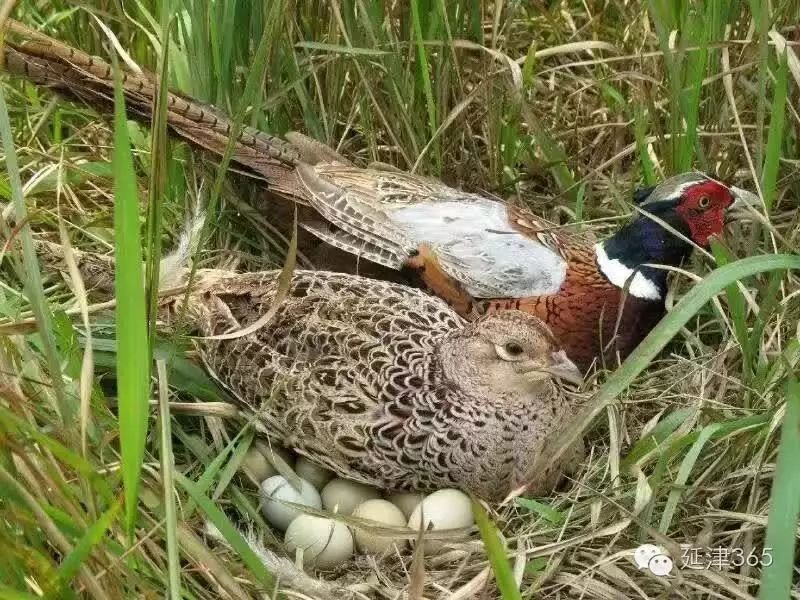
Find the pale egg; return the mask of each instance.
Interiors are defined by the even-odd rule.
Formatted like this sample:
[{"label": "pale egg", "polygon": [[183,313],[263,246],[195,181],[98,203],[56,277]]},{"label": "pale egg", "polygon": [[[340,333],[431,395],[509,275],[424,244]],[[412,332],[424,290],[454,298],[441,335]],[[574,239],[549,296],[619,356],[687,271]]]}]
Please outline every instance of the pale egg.
[{"label": "pale egg", "polygon": [[343,515],[351,515],[353,511],[357,506],[370,499],[376,499],[380,497],[379,493],[376,489],[366,485],[339,478],[335,478],[325,485],[321,492],[322,504],[325,510]]},{"label": "pale egg", "polygon": [[[441,530],[465,528],[474,525],[474,519],[470,498],[461,491],[454,489],[443,489],[426,496],[414,510],[409,518],[408,527],[415,531],[419,531],[424,513],[424,522],[423,529]],[[425,554],[435,554],[444,548],[444,542],[437,540],[427,540],[425,544]]]},{"label": "pale egg", "polygon": [[303,513],[300,509],[284,504],[288,502],[298,504],[320,510],[322,504],[320,496],[316,488],[307,481],[300,479],[300,490],[295,489],[287,479],[281,475],[274,475],[263,481],[260,487],[261,509],[266,520],[278,529],[285,530],[293,520]]},{"label": "pale egg", "polygon": [[[378,528],[383,527],[404,528],[407,520],[400,509],[389,501],[381,499],[371,499],[357,506],[351,516],[373,522],[371,527]],[[354,534],[356,545],[361,552],[372,554],[383,554],[397,543],[401,548],[405,543],[405,539],[399,540],[385,533],[379,533],[366,526],[363,528],[354,525]]]},{"label": "pale egg", "polygon": [[396,492],[388,495],[387,499],[401,510],[407,520],[417,505],[421,502],[424,497],[424,494],[417,492]]},{"label": "pale egg", "polygon": [[295,471],[298,476],[310,482],[318,489],[322,489],[334,476],[332,472],[320,466],[301,455],[298,458],[295,467]]},{"label": "pale egg", "polygon": [[302,549],[303,565],[308,568],[315,568],[321,570],[330,570],[345,562],[354,554],[354,543],[352,535],[347,526],[332,519],[303,514],[292,521],[288,527],[284,538],[286,549],[290,554],[294,555],[298,548]]},{"label": "pale egg", "polygon": [[255,483],[258,484],[271,476],[276,474],[276,471],[263,454],[255,447],[251,447],[245,454],[239,468]]}]

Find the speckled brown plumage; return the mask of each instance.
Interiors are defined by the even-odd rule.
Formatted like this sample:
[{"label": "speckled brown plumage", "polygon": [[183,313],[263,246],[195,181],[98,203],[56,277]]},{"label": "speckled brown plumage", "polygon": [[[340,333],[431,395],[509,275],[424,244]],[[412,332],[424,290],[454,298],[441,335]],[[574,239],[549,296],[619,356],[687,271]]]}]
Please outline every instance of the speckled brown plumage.
[{"label": "speckled brown plumage", "polygon": [[[260,429],[275,442],[290,447],[341,476],[391,490],[427,490],[456,486],[488,499],[499,499],[526,482],[534,493],[547,493],[563,470],[573,470],[584,453],[580,443],[546,473],[529,472],[544,445],[567,423],[580,407],[582,396],[562,383],[580,383],[580,373],[540,319],[517,310],[501,311],[468,323],[440,299],[408,286],[339,273],[299,270],[294,272],[285,295],[279,300],[279,271],[240,273],[210,269],[197,269],[187,294],[185,288],[188,271],[173,259],[184,254],[180,251],[164,261],[174,266],[163,274],[161,289],[172,291],[160,300],[159,323],[166,330],[189,323],[195,346],[209,373],[231,392]],[[113,292],[113,258],[73,249],[75,263],[87,287],[105,293]],[[37,240],[37,254],[48,266],[65,272],[62,246]],[[270,319],[263,319],[278,302]]]},{"label": "speckled brown plumage", "polygon": [[[425,490],[450,486],[461,487],[489,499],[498,499],[525,480],[530,466],[548,437],[577,409],[577,396],[563,389],[553,374],[569,365],[544,324],[535,317],[516,311],[501,312],[468,324],[440,300],[413,288],[335,273],[300,271],[294,274],[289,295],[268,324],[245,336],[222,341],[206,337],[246,328],[270,309],[277,291],[277,272],[237,274],[200,270],[197,288],[189,297],[189,311],[201,337],[195,341],[208,370],[257,416],[258,426],[275,439],[345,477],[391,489]],[[535,476],[535,490],[543,491],[553,484],[555,473]],[[503,355],[506,347],[521,348],[519,356]],[[578,448],[568,460],[574,462]]]}]

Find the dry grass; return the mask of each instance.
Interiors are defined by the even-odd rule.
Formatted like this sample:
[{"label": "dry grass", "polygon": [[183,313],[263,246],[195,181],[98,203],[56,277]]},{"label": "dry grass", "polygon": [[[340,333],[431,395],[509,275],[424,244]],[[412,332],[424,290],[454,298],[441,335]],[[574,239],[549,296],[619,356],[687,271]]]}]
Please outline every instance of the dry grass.
[{"label": "dry grass", "polygon": [[[423,19],[415,30],[412,11],[378,2],[218,3],[184,0],[172,4],[183,16],[168,61],[174,85],[235,113],[255,47],[265,31],[271,36],[267,74],[245,119],[273,133],[304,129],[362,164],[377,160],[439,176],[451,184],[524,202],[546,217],[602,236],[628,217],[632,186],[692,165],[742,187],[776,192],[750,221],[733,224],[724,243],[732,257],[798,252],[798,131],[797,7],[790,2],[759,3],[614,2],[492,3],[411,2]],[[800,283],[796,272],[777,271],[750,277],[704,306],[585,432],[592,451],[580,472],[540,505],[492,507],[523,598],[751,598],[759,594],[760,567],[689,570],[661,579],[635,567],[631,551],[642,542],[660,543],[679,556],[679,544],[762,551],[773,489],[792,482],[774,482],[780,430],[788,411],[784,384],[800,358]],[[132,540],[125,534],[114,379],[114,320],[57,277],[46,271],[41,293],[52,319],[52,342],[30,330],[42,325],[18,241],[27,233],[12,204],[13,179],[0,173],[4,276],[0,286],[0,533],[0,597],[163,597],[168,574],[179,568],[181,592],[185,598],[269,597],[263,580],[235,553],[204,534],[205,513],[180,483],[166,492],[177,501],[177,518],[168,518],[162,481],[162,429],[153,410],[142,472],[142,491]],[[110,119],[13,79],[3,78],[31,234],[57,243],[62,222],[73,247],[108,253],[115,245],[110,161],[113,131]],[[234,472],[252,433],[249,428],[228,427],[220,416],[184,416],[175,411],[170,420],[175,474],[194,482],[235,523],[251,521],[264,530],[252,487]],[[107,57],[106,38],[89,11],[107,24],[136,62],[157,70],[161,2],[143,3],[124,15],[115,4],[29,3],[12,15],[66,42]],[[281,266],[286,245],[256,183],[234,174],[226,180],[210,237],[199,258],[202,264],[254,270]],[[182,143],[172,142],[166,155],[151,154],[148,129],[129,125],[141,200],[145,198],[154,164],[162,159],[167,167],[159,242],[168,249],[191,207],[208,202],[215,169]],[[491,598],[499,596],[478,535],[424,562],[424,598]],[[361,557],[325,578],[372,598],[399,598],[411,590],[412,556],[406,552],[380,559]],[[186,341],[177,336],[156,343],[155,357],[165,359],[171,401],[225,399],[190,361]],[[785,123],[778,141],[769,128],[780,67],[775,42],[790,40]],[[685,273],[675,274],[672,303],[716,267],[713,258],[697,254]],[[88,338],[81,311],[91,323],[94,374],[80,375]],[[166,538],[172,529],[181,561],[169,567]],[[696,147],[682,133],[683,121],[698,123]],[[57,377],[46,357],[53,350],[62,370]],[[782,529],[796,528],[796,515],[787,514]],[[609,377],[604,372],[588,385],[594,391]],[[800,596],[795,572],[793,598]]]}]

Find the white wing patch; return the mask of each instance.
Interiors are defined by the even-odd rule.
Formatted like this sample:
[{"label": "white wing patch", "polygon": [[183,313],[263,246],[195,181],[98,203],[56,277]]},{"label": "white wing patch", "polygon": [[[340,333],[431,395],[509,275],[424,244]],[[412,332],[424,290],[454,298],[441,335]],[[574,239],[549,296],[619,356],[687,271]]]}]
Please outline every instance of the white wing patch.
[{"label": "white wing patch", "polygon": [[506,208],[503,204],[477,196],[465,194],[465,198],[451,201],[434,201],[402,206],[387,212],[394,225],[402,229],[417,244],[427,244],[434,250],[444,271],[452,277],[462,282],[469,293],[476,298],[514,298],[553,294],[559,290],[566,276],[566,263],[562,257],[539,242],[513,230],[508,221]]}]

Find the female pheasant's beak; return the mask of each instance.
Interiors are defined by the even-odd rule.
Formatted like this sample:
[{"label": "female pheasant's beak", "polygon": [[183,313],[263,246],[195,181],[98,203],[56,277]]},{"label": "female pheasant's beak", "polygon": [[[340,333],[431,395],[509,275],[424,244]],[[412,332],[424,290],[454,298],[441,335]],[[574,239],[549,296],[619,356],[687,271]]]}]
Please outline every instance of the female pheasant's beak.
[{"label": "female pheasant's beak", "polygon": [[576,385],[581,385],[583,382],[583,375],[576,365],[568,358],[563,350],[561,350],[552,354],[553,363],[545,369],[548,373],[555,377]]}]

